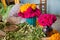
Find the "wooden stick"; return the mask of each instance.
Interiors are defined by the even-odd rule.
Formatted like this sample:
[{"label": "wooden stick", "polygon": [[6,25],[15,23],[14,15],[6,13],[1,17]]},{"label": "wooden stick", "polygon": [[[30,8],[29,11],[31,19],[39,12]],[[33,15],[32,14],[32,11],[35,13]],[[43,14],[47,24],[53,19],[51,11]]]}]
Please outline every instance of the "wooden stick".
[{"label": "wooden stick", "polygon": [[[47,13],[47,0],[41,1],[43,0],[40,0],[40,9],[42,12],[43,14],[43,12],[46,13]],[[44,6],[44,8],[41,7]],[[42,3],[43,2],[45,3]],[[42,10],[43,9],[45,10]]]}]

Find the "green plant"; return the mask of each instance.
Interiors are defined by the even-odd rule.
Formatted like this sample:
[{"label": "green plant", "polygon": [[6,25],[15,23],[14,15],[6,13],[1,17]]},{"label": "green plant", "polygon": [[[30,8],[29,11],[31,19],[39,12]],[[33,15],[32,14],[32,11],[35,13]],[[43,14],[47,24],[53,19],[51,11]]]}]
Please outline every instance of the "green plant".
[{"label": "green plant", "polygon": [[42,28],[38,27],[34,27],[30,25],[26,24],[25,25],[18,30],[19,31],[11,32],[7,32],[6,39],[7,40],[41,40],[42,37],[45,37],[45,35],[42,30]]}]

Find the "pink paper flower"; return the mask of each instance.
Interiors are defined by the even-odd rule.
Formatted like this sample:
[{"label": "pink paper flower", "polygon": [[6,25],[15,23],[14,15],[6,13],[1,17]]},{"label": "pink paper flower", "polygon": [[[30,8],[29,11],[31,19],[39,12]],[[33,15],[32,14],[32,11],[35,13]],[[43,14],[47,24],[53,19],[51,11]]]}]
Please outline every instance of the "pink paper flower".
[{"label": "pink paper flower", "polygon": [[49,26],[50,27],[56,20],[57,19],[55,15],[53,14],[41,14],[39,18],[38,19],[38,23],[43,26]]},{"label": "pink paper flower", "polygon": [[35,17],[39,17],[41,15],[41,11],[38,9],[36,8],[34,11],[30,6],[26,11],[22,13],[20,12],[19,11],[18,16],[20,16],[24,18],[28,18]]}]

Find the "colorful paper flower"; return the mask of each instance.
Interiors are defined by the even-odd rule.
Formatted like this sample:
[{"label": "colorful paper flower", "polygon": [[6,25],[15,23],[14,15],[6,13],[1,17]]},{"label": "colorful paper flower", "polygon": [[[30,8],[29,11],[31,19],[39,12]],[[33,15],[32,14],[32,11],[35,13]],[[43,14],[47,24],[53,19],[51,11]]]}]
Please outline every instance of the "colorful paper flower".
[{"label": "colorful paper flower", "polygon": [[57,19],[55,15],[51,14],[41,14],[39,18],[38,19],[38,23],[43,26],[47,26],[50,27],[56,20]]},{"label": "colorful paper flower", "polygon": [[36,8],[36,10],[33,10],[30,6],[27,10],[22,13],[23,12],[19,12],[18,15],[19,16],[23,17],[24,18],[28,18],[35,17],[38,16],[36,17],[40,16],[41,12],[40,10]]},{"label": "colorful paper flower", "polygon": [[30,7],[34,10],[36,9],[36,4],[33,4],[27,3],[25,4],[20,7],[20,11],[23,13],[25,11]]},{"label": "colorful paper flower", "polygon": [[35,4],[31,4],[31,7],[34,11],[36,9],[37,5]]},{"label": "colorful paper flower", "polygon": [[20,7],[20,11],[23,12],[27,10],[27,9],[32,5],[28,3],[26,4],[25,4]]}]

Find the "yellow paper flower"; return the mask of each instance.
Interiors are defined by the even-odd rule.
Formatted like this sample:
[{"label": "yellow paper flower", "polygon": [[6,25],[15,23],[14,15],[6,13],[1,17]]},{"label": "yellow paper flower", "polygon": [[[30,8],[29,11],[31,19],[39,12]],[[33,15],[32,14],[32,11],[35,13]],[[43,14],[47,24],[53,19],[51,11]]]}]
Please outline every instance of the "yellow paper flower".
[{"label": "yellow paper flower", "polygon": [[35,4],[31,4],[31,8],[34,10],[35,10],[37,5]]},{"label": "yellow paper flower", "polygon": [[21,6],[20,5],[20,10],[18,10],[22,12],[22,13],[28,9],[30,6],[34,11],[36,8],[36,4],[33,4],[27,3],[25,4]]},{"label": "yellow paper flower", "polygon": [[20,9],[21,12],[23,12],[27,9],[26,8],[25,6],[21,6]]},{"label": "yellow paper flower", "polygon": [[30,3],[26,3],[25,6],[30,7],[32,5]]},{"label": "yellow paper flower", "polygon": [[20,7],[20,11],[23,12],[27,10],[27,9],[32,5],[28,3],[26,4],[25,4]]}]

